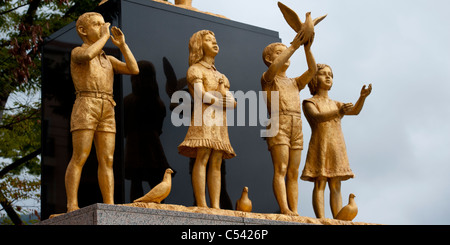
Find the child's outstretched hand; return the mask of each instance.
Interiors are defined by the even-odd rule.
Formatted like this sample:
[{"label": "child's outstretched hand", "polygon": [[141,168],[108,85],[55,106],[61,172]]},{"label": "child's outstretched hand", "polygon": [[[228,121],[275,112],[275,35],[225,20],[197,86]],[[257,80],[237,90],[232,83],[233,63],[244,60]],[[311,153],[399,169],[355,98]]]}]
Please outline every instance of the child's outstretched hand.
[{"label": "child's outstretched hand", "polygon": [[344,115],[351,111],[353,108],[353,103],[344,103],[339,109],[339,113],[342,115]]},{"label": "child's outstretched hand", "polygon": [[312,37],[308,40],[306,42],[304,45],[304,46],[306,49],[310,49],[312,44],[314,40],[315,33],[313,33]]},{"label": "child's outstretched hand", "polygon": [[366,90],[366,85],[363,86],[361,90],[361,97],[365,98],[366,96],[367,98],[368,94],[369,96],[372,90],[372,84],[369,84],[368,88]]},{"label": "child's outstretched hand", "polygon": [[124,45],[125,43],[125,37],[122,31],[118,28],[114,26],[111,29],[111,34],[112,32],[111,39],[114,45],[117,45],[115,46],[120,47]]},{"label": "child's outstretched hand", "polygon": [[301,31],[297,33],[297,34],[294,38],[294,39],[291,43],[292,46],[296,49],[297,49],[303,44],[306,42],[305,37],[303,30],[301,30]]}]

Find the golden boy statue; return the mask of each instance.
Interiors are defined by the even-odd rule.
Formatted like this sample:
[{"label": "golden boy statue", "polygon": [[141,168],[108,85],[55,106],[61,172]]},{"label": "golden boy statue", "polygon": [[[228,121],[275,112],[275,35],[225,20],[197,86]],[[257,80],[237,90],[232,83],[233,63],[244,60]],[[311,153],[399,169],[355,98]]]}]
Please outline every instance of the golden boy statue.
[{"label": "golden boy statue", "polygon": [[[66,171],[65,180],[65,185],[67,197],[67,213],[79,209],[77,195],[83,166],[90,153],[93,140],[96,148],[98,161],[98,179],[104,203],[114,204],[113,156],[115,147],[115,118],[113,94],[113,83],[114,73],[123,74],[138,74],[139,70],[136,60],[125,42],[125,36],[118,27],[111,27],[112,36],[110,36],[110,23],[105,23],[101,14],[89,12],[80,16],[76,23],[76,31],[83,41],[82,46],[74,48],[71,53],[71,73],[76,93],[76,97],[71,116],[71,128],[73,147],[73,154]],[[121,51],[125,59],[126,63],[120,61],[114,57],[105,54],[102,49],[110,37],[112,41]]]},{"label": "golden boy statue", "polygon": [[[312,44],[314,35],[309,40],[305,40],[306,35],[301,31],[296,35],[289,48],[281,43],[273,43],[267,46],[263,52],[263,60],[269,69],[262,75],[261,82],[263,91],[267,91],[267,106],[271,117],[279,117],[279,121],[278,125],[271,125],[271,127],[278,127],[278,134],[273,137],[268,137],[267,142],[274,166],[273,187],[274,193],[282,214],[293,215],[298,215],[297,207],[298,197],[298,184],[299,168],[303,146],[303,139],[300,102],[299,93],[315,75],[316,69],[316,64],[310,49]],[[309,69],[299,77],[293,78],[288,78],[285,73],[290,64],[290,58],[293,54],[303,43],[307,62]],[[271,107],[271,91],[279,91],[279,111],[270,111]]]}]

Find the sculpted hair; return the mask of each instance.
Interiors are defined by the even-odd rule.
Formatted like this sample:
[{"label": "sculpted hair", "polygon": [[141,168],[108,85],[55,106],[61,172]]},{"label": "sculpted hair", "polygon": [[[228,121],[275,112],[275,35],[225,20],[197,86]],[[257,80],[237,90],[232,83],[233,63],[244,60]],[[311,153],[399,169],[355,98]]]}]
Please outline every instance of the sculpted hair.
[{"label": "sculpted hair", "polygon": [[[308,87],[310,91],[311,95],[315,95],[317,92],[317,86],[318,84],[316,75],[315,75],[314,76],[310,82],[308,83]],[[333,73],[331,67],[329,65],[325,64],[317,64],[317,70],[316,74],[320,71],[318,70],[325,69],[323,68],[327,67],[331,70],[331,74],[333,78]]]},{"label": "sculpted hair", "polygon": [[265,64],[269,67],[272,64],[268,62],[267,62],[265,58],[266,56],[271,54],[273,51],[275,47],[279,46],[279,45],[287,47],[286,46],[286,45],[282,43],[276,42],[277,43],[272,43],[265,47],[263,51],[262,57]]},{"label": "sculpted hair", "polygon": [[89,21],[92,16],[101,16],[102,18],[104,17],[100,14],[95,12],[87,12],[79,16],[79,17],[76,23],[76,30],[78,35],[83,39],[84,37],[79,31],[79,27],[84,27],[89,25]]},{"label": "sculpted hair", "polygon": [[206,30],[202,30],[193,34],[190,39],[189,44],[189,66],[195,64],[200,61],[203,57],[204,56],[203,51],[203,37],[208,34],[215,36],[215,35],[212,31]]}]

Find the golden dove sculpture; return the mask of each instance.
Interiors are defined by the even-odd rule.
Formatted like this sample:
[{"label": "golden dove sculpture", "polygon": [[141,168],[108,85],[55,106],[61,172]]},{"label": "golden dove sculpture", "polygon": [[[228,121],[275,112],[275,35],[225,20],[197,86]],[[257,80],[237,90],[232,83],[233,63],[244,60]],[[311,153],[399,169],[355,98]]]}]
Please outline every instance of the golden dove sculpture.
[{"label": "golden dove sculpture", "polygon": [[241,195],[240,199],[237,200],[236,205],[236,209],[237,211],[250,212],[252,211],[252,203],[248,196],[248,187],[244,187]]},{"label": "golden dove sculpture", "polygon": [[174,173],[172,169],[168,168],[165,172],[163,179],[160,183],[153,188],[145,195],[133,201],[134,203],[138,202],[151,203],[160,203],[170,194],[172,183],[172,174]]},{"label": "golden dove sculpture", "polygon": [[335,219],[348,221],[352,221],[356,216],[358,212],[358,208],[354,200],[355,196],[352,192],[349,196],[349,203],[340,210]]},{"label": "golden dove sculpture", "polygon": [[278,1],[278,6],[284,17],[286,21],[295,32],[298,33],[303,32],[305,42],[309,41],[314,35],[314,26],[316,25],[324,19],[327,15],[324,15],[313,20],[311,16],[311,12],[307,12],[306,15],[305,21],[306,22],[302,23],[296,12],[291,9],[282,3]]}]

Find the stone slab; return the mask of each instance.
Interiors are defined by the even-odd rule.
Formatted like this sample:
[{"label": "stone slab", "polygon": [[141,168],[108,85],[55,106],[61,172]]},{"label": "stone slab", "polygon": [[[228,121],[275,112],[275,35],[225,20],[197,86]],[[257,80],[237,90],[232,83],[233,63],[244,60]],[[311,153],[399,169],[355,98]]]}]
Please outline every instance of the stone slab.
[{"label": "stone slab", "polygon": [[52,218],[40,222],[39,225],[300,225],[303,223],[271,220],[242,217],[191,212],[187,212],[159,209],[135,207],[120,205],[111,205],[98,203],[66,214],[56,215]]},{"label": "stone slab", "polygon": [[69,213],[58,214],[49,219],[41,221],[38,225],[367,225],[367,223],[334,220],[332,219],[320,219],[298,216],[290,216],[279,214],[248,213],[239,211],[229,210],[223,210],[194,207],[187,207],[179,205],[146,203],[137,203],[112,205],[97,203]]}]

